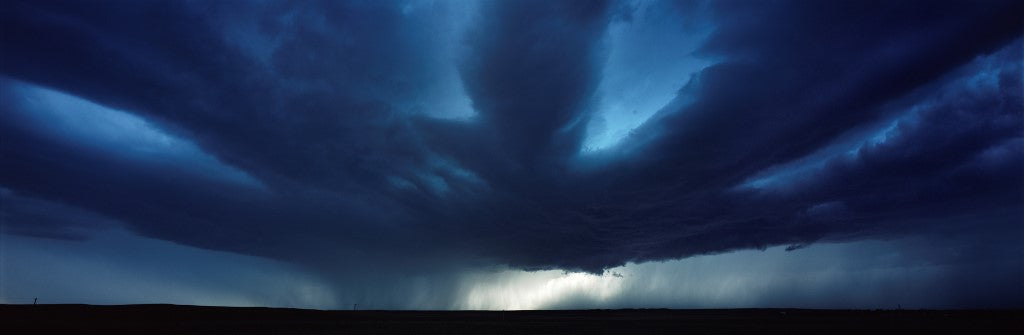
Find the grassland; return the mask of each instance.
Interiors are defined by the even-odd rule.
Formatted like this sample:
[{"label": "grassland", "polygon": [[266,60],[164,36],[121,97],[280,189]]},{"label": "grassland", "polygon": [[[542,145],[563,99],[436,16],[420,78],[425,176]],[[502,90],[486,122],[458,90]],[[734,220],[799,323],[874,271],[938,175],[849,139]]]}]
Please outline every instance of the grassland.
[{"label": "grassland", "polygon": [[682,310],[656,309],[524,311],[332,311],[267,308],[248,308],[154,305],[95,306],[91,305],[0,305],[0,332],[7,334],[128,334],[380,334],[403,333],[428,334],[553,334],[568,333],[591,334],[725,334],[746,333],[769,334],[857,334],[880,333],[907,334],[1024,334],[1024,310],[844,310],[766,309]]}]

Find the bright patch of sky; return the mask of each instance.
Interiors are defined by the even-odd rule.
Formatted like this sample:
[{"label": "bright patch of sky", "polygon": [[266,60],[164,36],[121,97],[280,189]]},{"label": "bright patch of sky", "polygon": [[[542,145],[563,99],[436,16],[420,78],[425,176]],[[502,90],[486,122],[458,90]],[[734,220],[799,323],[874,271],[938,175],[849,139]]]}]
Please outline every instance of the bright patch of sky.
[{"label": "bright patch of sky", "polygon": [[957,303],[935,293],[963,283],[947,282],[949,273],[956,270],[955,266],[946,262],[919,258],[930,254],[927,240],[868,241],[817,244],[791,251],[782,246],[769,248],[763,251],[749,250],[661,262],[633,263],[607,270],[603,275],[556,271],[534,271],[509,270],[469,275],[465,278],[463,297],[453,308],[460,309],[506,310],[618,308],[750,308],[765,307],[830,308],[875,308],[882,306],[913,308],[935,308]]},{"label": "bright patch of sky", "polygon": [[691,22],[682,22],[677,9],[667,2],[655,1],[636,1],[631,3],[634,12],[627,19],[613,20],[607,31],[608,57],[602,73],[602,80],[599,86],[599,101],[587,129],[587,134],[583,147],[584,152],[600,150],[616,144],[673,100],[678,92],[692,76],[711,64],[710,60],[698,58],[692,54],[701,44],[708,32]]}]

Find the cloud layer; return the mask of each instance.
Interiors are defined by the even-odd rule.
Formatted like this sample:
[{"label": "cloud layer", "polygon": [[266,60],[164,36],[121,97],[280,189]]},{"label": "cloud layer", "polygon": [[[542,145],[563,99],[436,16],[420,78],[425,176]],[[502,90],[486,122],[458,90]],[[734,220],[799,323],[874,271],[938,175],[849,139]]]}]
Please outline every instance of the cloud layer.
[{"label": "cloud layer", "polygon": [[1024,211],[1024,115],[1022,111],[1022,3],[1015,1],[844,2],[680,1],[338,2],[202,2],[156,1],[63,2],[15,1],[0,7],[2,174],[5,233],[82,240],[96,227],[119,226],[146,237],[205,249],[271,258],[334,274],[344,267],[364,267],[385,273],[451,270],[497,264],[520,269],[561,269],[597,273],[620,265],[771,246],[798,248],[817,242],[892,238],[957,227],[1020,234]]}]

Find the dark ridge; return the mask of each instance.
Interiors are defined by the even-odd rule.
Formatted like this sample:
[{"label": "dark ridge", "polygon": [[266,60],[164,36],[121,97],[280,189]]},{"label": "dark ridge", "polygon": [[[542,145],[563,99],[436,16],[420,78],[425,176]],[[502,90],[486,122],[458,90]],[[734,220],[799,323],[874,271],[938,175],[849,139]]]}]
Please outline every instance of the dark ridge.
[{"label": "dark ridge", "polygon": [[725,334],[730,333],[786,334],[857,334],[878,333],[925,334],[996,333],[1024,334],[1024,310],[826,310],[804,309],[649,309],[526,311],[335,311],[253,307],[218,307],[166,305],[0,305],[0,331],[7,334],[81,333],[96,334],[125,333],[170,334],[369,334],[396,333],[457,334],[461,333],[512,334],[582,333],[590,334],[671,333]]}]

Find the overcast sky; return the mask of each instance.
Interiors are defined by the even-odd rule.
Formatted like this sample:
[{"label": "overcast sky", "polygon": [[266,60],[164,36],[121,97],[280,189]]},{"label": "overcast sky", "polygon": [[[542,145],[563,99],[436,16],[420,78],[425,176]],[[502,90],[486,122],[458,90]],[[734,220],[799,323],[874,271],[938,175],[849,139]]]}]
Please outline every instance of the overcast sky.
[{"label": "overcast sky", "polygon": [[679,307],[952,308],[1024,306],[1024,1],[457,1],[67,1],[9,0],[0,6],[0,303],[163,303],[320,308],[464,309]]}]

